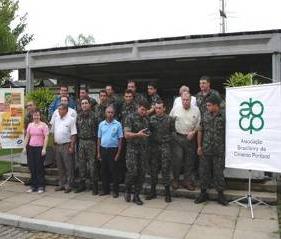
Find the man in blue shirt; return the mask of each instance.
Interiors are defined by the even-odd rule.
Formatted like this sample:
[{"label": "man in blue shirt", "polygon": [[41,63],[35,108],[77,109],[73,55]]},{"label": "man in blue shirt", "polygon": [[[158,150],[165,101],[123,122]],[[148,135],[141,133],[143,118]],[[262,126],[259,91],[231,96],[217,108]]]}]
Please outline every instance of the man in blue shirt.
[{"label": "man in blue shirt", "polygon": [[121,123],[114,119],[114,114],[115,114],[113,106],[109,106],[106,108],[105,115],[106,119],[99,124],[98,133],[97,153],[97,157],[101,162],[102,191],[100,194],[100,196],[108,195],[110,192],[110,178],[112,178],[113,184],[113,197],[116,198],[119,196],[119,172],[118,168],[119,168],[118,164],[122,143],[123,133]]},{"label": "man in blue shirt", "polygon": [[68,87],[64,85],[60,86],[59,94],[52,102],[49,107],[48,112],[48,117],[49,121],[51,119],[53,114],[58,107],[61,103],[61,97],[69,97],[69,99],[68,106],[73,109],[76,109],[76,104],[74,100],[70,97],[69,96]]}]

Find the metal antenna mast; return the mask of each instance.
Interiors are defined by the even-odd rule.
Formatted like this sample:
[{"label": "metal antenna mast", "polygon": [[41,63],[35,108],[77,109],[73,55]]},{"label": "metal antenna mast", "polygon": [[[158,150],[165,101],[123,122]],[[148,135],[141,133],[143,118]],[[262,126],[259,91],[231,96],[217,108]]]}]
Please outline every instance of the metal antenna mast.
[{"label": "metal antenna mast", "polygon": [[225,10],[225,0],[220,0],[221,4],[221,8],[219,10],[221,21],[220,26],[221,24],[221,33],[226,33],[226,18],[227,18]]}]

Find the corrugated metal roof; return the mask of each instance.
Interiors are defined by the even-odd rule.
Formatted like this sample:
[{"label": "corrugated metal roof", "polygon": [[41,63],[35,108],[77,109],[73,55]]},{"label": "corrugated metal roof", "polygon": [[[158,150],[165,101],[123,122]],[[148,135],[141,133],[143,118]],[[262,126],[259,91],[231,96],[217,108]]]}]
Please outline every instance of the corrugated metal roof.
[{"label": "corrugated metal roof", "polygon": [[[96,47],[106,46],[127,45],[125,44],[142,43],[156,42],[173,41],[177,40],[194,39],[207,38],[218,37],[236,36],[245,35],[255,35],[266,34],[281,33],[281,29],[271,29],[273,30],[252,31],[241,32],[223,33],[210,34],[190,35],[173,37],[161,38],[157,38],[138,40],[126,41],[120,42],[116,42],[101,44],[95,44],[79,46],[67,46],[63,47],[47,48],[42,49],[30,50],[29,52],[33,53],[34,52],[42,52],[55,51],[73,49],[78,49]],[[2,55],[23,54],[24,54],[28,51],[21,51],[19,52],[0,53],[0,57]]]}]

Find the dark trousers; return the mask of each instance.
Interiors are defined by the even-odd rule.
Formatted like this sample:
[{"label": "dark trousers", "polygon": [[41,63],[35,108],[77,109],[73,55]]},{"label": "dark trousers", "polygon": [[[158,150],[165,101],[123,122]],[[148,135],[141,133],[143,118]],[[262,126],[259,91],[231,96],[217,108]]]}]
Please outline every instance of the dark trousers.
[{"label": "dark trousers", "polygon": [[113,191],[118,193],[119,189],[119,168],[118,161],[115,161],[114,158],[118,150],[118,148],[108,148],[100,147],[101,161],[101,169],[102,187],[104,192],[109,193],[110,191],[110,183],[112,178],[113,186]]},{"label": "dark trousers", "polygon": [[187,181],[192,181],[194,166],[194,156],[193,156],[195,152],[195,140],[188,140],[186,136],[184,135],[176,134],[175,139],[174,148],[173,146],[174,159],[172,162],[173,171],[173,175],[175,180],[179,180],[179,178],[182,167],[184,168],[184,180]]},{"label": "dark trousers", "polygon": [[28,160],[29,168],[31,172],[31,187],[36,190],[39,188],[43,188],[43,190],[45,186],[44,169],[44,158],[41,154],[42,150],[42,147],[37,147],[29,146],[27,147],[28,153],[27,152],[28,158]]},{"label": "dark trousers", "polygon": [[224,154],[214,154],[212,155],[205,155],[201,158],[200,163],[200,177],[201,189],[203,190],[207,190],[211,182],[212,183],[213,181],[214,188],[219,192],[224,190],[225,186],[224,172],[225,164],[225,159]]}]

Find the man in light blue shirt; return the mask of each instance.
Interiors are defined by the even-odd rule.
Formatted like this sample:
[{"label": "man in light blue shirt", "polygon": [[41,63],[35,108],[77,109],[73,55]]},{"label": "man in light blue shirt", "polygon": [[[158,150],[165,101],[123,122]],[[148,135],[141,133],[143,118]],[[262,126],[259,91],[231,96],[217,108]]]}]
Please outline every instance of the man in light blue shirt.
[{"label": "man in light blue shirt", "polygon": [[112,176],[113,186],[113,197],[116,198],[119,196],[119,165],[118,165],[122,143],[123,133],[121,123],[114,119],[115,112],[113,106],[109,106],[106,108],[105,115],[106,119],[99,124],[98,131],[97,156],[97,157],[101,162],[102,191],[99,196],[108,195],[110,192],[110,179]]}]

